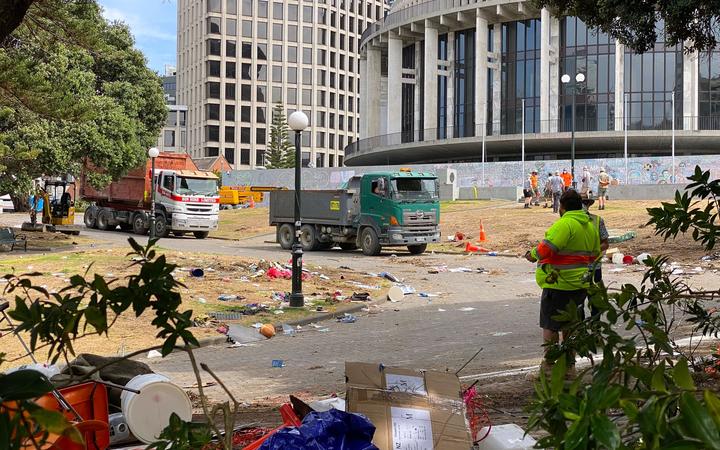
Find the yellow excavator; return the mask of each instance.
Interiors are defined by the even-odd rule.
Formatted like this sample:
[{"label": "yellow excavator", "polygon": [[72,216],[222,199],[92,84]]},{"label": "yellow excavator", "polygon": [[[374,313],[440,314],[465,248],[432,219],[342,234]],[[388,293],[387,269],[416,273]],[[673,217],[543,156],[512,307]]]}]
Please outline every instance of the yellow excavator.
[{"label": "yellow excavator", "polygon": [[[36,187],[36,193],[31,199],[30,221],[23,224],[22,229],[26,231],[41,231],[60,232],[66,234],[78,235],[80,231],[79,227],[75,225],[75,212],[76,184],[73,176],[69,176],[64,179],[57,177],[47,177],[40,180]],[[38,204],[42,199],[42,224],[37,223]]]}]

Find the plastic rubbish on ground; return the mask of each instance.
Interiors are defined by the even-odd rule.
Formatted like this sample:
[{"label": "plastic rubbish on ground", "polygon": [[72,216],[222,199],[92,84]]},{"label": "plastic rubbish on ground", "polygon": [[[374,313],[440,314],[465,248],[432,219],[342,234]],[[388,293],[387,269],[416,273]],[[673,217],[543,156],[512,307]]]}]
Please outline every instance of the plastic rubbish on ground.
[{"label": "plastic rubbish on ground", "polygon": [[354,292],[350,298],[350,301],[359,301],[366,302],[371,300],[369,293],[365,292]]},{"label": "plastic rubbish on ground", "polygon": [[61,370],[59,366],[52,364],[48,364],[35,363],[31,364],[28,364],[6,370],[5,373],[9,374],[19,370],[31,370],[42,373],[44,375],[49,379],[56,375],[60,374]]},{"label": "plastic rubbish on ground", "polygon": [[192,419],[192,405],[184,390],[171,382],[167,377],[154,373],[135,376],[127,383],[126,387],[131,389],[140,390],[139,394],[125,390],[121,394],[122,411],[133,435],[144,443],[152,443],[158,438],[163,429],[167,427],[171,414],[175,412],[184,422]]},{"label": "plastic rubbish on ground", "polygon": [[390,281],[395,282],[399,282],[400,280],[392,274],[387,272],[382,272],[377,275],[380,277],[382,277],[389,280]]},{"label": "plastic rubbish on ground", "polygon": [[473,269],[468,268],[464,267],[459,267],[457,268],[452,268],[448,269],[448,272],[455,273],[467,272],[468,273],[473,272]]},{"label": "plastic rubbish on ground", "polygon": [[275,328],[273,325],[269,324],[263,324],[259,329],[259,333],[269,339],[276,335]]},{"label": "plastic rubbish on ground", "polygon": [[272,267],[267,270],[267,274],[269,278],[274,279],[280,278],[284,279],[288,279],[292,278],[292,272],[291,270],[283,269],[279,269],[275,267]]},{"label": "plastic rubbish on ground", "polygon": [[337,397],[331,397],[331,398],[320,400],[314,401],[308,404],[311,408],[317,412],[321,412],[328,411],[331,409],[336,409],[342,411],[346,411],[346,404],[345,400]]},{"label": "plastic rubbish on ground", "polygon": [[394,302],[398,302],[402,300],[403,299],[405,294],[401,288],[400,287],[396,285],[397,286],[392,286],[387,292],[386,296],[388,301]]},{"label": "plastic rubbish on ground", "polygon": [[357,319],[354,315],[347,313],[346,313],[341,317],[337,317],[337,322],[342,323],[354,323],[358,320]]},{"label": "plastic rubbish on ground", "polygon": [[421,292],[418,294],[420,297],[427,298],[436,297],[440,296],[438,294],[434,294],[430,293]]},{"label": "plastic rubbish on ground", "polygon": [[283,324],[282,326],[283,330],[283,334],[287,336],[293,336],[297,334],[297,333],[296,329],[291,326],[287,324]]},{"label": "plastic rubbish on ground", "polygon": [[638,263],[643,264],[644,264],[645,261],[651,257],[652,256],[648,253],[640,253],[642,254],[638,255],[636,259]]},{"label": "plastic rubbish on ground", "polygon": [[368,419],[361,415],[346,412],[334,409],[322,412],[312,412],[307,414],[298,428],[290,427],[281,429],[268,438],[261,446],[259,450],[275,450],[294,449],[317,450],[379,450],[371,441],[375,432],[375,427]]},{"label": "plastic rubbish on ground", "polygon": [[162,355],[159,351],[155,350],[150,350],[147,355],[147,358],[155,358],[162,357]]},{"label": "plastic rubbish on ground", "polygon": [[629,255],[625,255],[623,258],[622,263],[626,265],[632,265],[635,259],[633,256]]},{"label": "plastic rubbish on ground", "polygon": [[458,309],[459,311],[466,312],[472,311],[476,309],[477,308],[471,307],[465,307]]},{"label": "plastic rubbish on ground", "polygon": [[237,295],[227,294],[222,294],[218,296],[218,300],[221,301],[230,301],[237,300],[239,297]]},{"label": "plastic rubbish on ground", "polygon": [[198,302],[202,304],[206,304],[207,302],[208,301],[204,298],[200,297],[199,299],[198,297]]},{"label": "plastic rubbish on ground", "polygon": [[622,253],[618,252],[613,254],[611,260],[613,264],[618,264],[618,265],[623,263],[623,260],[625,255]]},{"label": "plastic rubbish on ground", "polygon": [[272,360],[271,365],[274,368],[281,368],[285,367],[285,364],[283,360]]},{"label": "plastic rubbish on ground", "polygon": [[607,241],[612,244],[626,241],[635,238],[637,234],[635,231],[620,232],[612,230],[610,230],[610,235]]},{"label": "plastic rubbish on ground", "polygon": [[[502,425],[493,425],[488,436],[477,444],[477,450],[528,450],[534,448],[536,441],[530,436],[526,436],[524,430],[516,424],[506,424]],[[487,429],[483,427],[477,435],[482,436],[486,434]]]},{"label": "plastic rubbish on ground", "polygon": [[192,268],[194,269],[190,269],[190,276],[193,277],[199,278],[203,277],[205,272],[200,268]]},{"label": "plastic rubbish on ground", "polygon": [[465,240],[466,236],[465,237],[464,233],[458,231],[458,232],[455,233],[454,239],[457,241],[461,241]]},{"label": "plastic rubbish on ground", "polygon": [[227,326],[227,330],[225,334],[235,343],[239,343],[241,344],[259,341],[263,339],[263,338],[256,329],[250,328],[235,324],[231,324]]}]

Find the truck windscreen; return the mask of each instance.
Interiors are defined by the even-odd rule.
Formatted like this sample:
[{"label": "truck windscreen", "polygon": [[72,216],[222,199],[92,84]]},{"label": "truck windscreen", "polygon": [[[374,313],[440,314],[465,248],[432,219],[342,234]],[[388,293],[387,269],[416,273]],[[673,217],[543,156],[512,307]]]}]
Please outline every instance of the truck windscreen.
[{"label": "truck windscreen", "polygon": [[417,201],[433,201],[438,199],[438,187],[436,179],[408,178],[397,178],[391,180],[392,194],[393,198],[400,200]]},{"label": "truck windscreen", "polygon": [[217,179],[196,178],[177,176],[177,186],[176,193],[180,195],[193,195],[214,196],[218,195]]}]

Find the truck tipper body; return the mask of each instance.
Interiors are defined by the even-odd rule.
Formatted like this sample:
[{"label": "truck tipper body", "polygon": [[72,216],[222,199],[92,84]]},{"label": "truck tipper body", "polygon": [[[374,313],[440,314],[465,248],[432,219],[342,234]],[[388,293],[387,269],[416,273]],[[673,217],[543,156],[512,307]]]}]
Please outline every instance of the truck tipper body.
[{"label": "truck tipper body", "polygon": [[198,238],[206,238],[210,231],[217,229],[218,223],[219,202],[217,176],[211,172],[199,171],[189,156],[185,154],[161,153],[156,159],[154,178],[152,174],[151,161],[113,182],[104,189],[98,190],[92,187],[83,176],[80,193],[82,199],[92,203],[85,211],[84,222],[87,227],[105,230],[112,230],[119,226],[123,231],[132,231],[137,234],[147,234],[150,224],[152,191],[155,190],[156,236],[161,237],[171,234],[180,235],[192,233]]},{"label": "truck tipper body", "polygon": [[[353,177],[339,190],[313,190],[301,191],[301,223],[299,241],[305,251],[331,248],[338,244],[343,250],[353,250],[360,247],[365,255],[378,255],[385,246],[406,246],[412,254],[424,253],[427,244],[440,241],[439,218],[439,198],[437,178],[434,174],[403,170],[396,172],[376,172]],[[270,224],[276,227],[278,243],[285,249],[292,248],[295,234],[294,215],[294,201],[295,191],[278,191],[270,193]]]}]

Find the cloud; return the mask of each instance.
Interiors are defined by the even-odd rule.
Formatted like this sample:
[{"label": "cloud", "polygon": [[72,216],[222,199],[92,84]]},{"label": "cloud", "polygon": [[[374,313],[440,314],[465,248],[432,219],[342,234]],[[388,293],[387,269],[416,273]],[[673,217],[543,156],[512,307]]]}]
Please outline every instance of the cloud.
[{"label": "cloud", "polygon": [[177,34],[163,31],[158,28],[158,24],[149,23],[139,16],[113,7],[104,7],[103,16],[110,21],[122,21],[128,25],[133,35],[138,39],[142,37],[175,42]]}]

